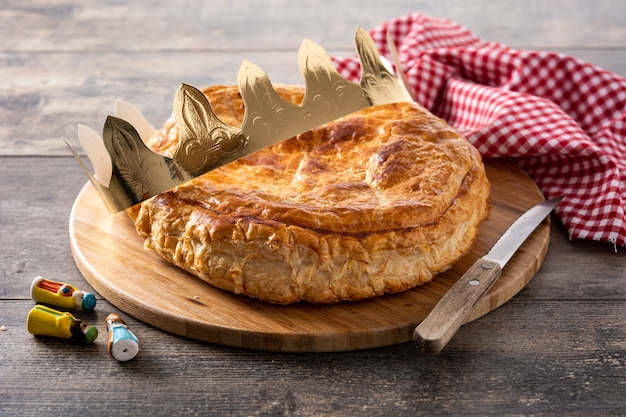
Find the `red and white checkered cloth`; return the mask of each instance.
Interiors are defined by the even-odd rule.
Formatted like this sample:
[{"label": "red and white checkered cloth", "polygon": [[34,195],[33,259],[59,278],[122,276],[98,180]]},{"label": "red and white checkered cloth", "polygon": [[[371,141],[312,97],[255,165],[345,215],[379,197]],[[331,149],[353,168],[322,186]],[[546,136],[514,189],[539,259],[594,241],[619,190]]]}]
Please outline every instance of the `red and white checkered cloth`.
[{"label": "red and white checkered cloth", "polygon": [[[570,239],[587,239],[607,241],[626,246],[626,78],[571,57],[556,53],[513,49],[504,45],[479,39],[467,29],[453,22],[416,13],[389,21],[369,31],[381,53],[390,58],[386,37],[389,31],[395,44],[413,96],[417,102],[448,122],[472,142],[485,158],[513,158],[537,183],[547,197],[565,196],[555,211],[569,231]],[[356,81],[360,80],[360,67],[357,58],[332,58],[343,77]]]}]

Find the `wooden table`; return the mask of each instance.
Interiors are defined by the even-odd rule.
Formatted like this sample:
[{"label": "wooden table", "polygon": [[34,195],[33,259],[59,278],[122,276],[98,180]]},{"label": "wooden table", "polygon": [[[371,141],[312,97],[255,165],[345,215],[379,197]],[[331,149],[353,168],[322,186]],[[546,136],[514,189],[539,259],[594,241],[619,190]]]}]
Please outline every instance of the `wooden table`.
[{"label": "wooden table", "polygon": [[[86,180],[60,138],[76,141],[76,123],[100,128],[103,115],[112,111],[114,98],[132,100],[155,125],[170,115],[170,99],[181,81],[194,85],[233,84],[241,59],[249,59],[266,70],[274,82],[300,83],[295,56],[302,38],[315,40],[333,54],[352,55],[352,37],[357,24],[368,29],[388,19],[413,11],[454,19],[482,37],[516,47],[562,51],[626,76],[626,2],[604,0],[536,1],[320,1],[308,4],[276,0],[263,2],[197,1],[84,1],[4,0],[0,8],[0,261],[0,415],[169,415],[250,415],[254,416],[321,415],[622,415],[626,413],[626,264],[624,249],[600,242],[569,241],[563,226],[553,220],[548,256],[538,274],[522,292],[497,310],[463,327],[442,353],[434,357],[421,356],[411,343],[369,350],[339,353],[286,354],[241,350],[202,343],[171,335],[125,315],[129,326],[142,340],[142,354],[133,361],[120,364],[107,355],[105,342],[84,348],[62,340],[35,338],[26,331],[25,318],[33,305],[29,293],[30,282],[40,274],[90,289],[74,263],[69,245],[68,220],[73,201]],[[97,311],[82,316],[107,333],[102,324],[108,312],[123,313],[99,296]]]}]

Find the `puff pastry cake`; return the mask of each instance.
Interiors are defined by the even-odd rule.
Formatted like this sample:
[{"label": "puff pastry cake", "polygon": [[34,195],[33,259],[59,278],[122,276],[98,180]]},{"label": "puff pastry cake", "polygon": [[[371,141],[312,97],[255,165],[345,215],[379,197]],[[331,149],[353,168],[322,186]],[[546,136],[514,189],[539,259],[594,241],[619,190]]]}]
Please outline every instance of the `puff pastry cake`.
[{"label": "puff pastry cake", "polygon": [[[159,195],[127,210],[146,246],[155,251],[169,262],[222,289],[279,304],[299,302],[330,303],[346,300],[358,300],[407,290],[426,282],[447,269],[471,249],[481,223],[487,218],[490,208],[490,188],[479,153],[470,143],[445,123],[416,104],[397,103],[370,107],[299,135],[210,172],[170,191]],[[203,90],[219,118],[230,125],[239,126],[243,120],[244,106],[236,87],[215,86]],[[171,157],[178,142],[178,128],[171,118],[147,145],[155,151]],[[305,93],[301,87],[277,86],[276,90],[285,99],[299,105]]]}]

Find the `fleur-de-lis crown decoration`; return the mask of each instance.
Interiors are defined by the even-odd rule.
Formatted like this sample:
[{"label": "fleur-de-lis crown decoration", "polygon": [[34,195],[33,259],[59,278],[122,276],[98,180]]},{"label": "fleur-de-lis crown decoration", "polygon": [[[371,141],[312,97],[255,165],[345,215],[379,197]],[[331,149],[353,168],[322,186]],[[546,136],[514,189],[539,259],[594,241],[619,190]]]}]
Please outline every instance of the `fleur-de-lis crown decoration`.
[{"label": "fleur-de-lis crown decoration", "polygon": [[[137,109],[129,103],[120,100],[116,101],[116,116],[108,116],[103,127],[102,136],[84,125],[78,127],[79,142],[95,170],[95,176],[71,145],[66,143],[96,189],[110,213],[118,212],[244,156],[316,127],[370,106],[412,100],[404,83],[393,75],[389,64],[380,55],[373,41],[365,30],[358,28],[355,37],[356,49],[361,65],[360,85],[344,79],[333,66],[331,58],[323,48],[307,39],[302,42],[298,56],[298,63],[305,82],[305,93],[302,103],[298,105],[283,100],[274,89],[267,75],[258,67],[247,61],[242,62],[238,75],[238,86],[244,105],[244,119],[240,127],[231,126],[223,122],[215,115],[207,98],[201,91],[187,84],[181,84],[174,98],[174,116],[179,128],[180,142],[171,158],[153,152],[144,143],[157,132]],[[397,72],[401,74],[395,47],[387,37]]]}]

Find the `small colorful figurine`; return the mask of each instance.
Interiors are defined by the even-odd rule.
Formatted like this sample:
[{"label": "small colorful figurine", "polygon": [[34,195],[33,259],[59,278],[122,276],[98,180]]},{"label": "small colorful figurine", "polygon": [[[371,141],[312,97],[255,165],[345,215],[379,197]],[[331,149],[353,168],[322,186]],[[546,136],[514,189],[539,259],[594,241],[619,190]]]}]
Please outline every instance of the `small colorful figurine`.
[{"label": "small colorful figurine", "polygon": [[112,313],[107,316],[106,320],[107,328],[109,333],[108,346],[108,351],[112,357],[119,361],[127,361],[133,359],[139,352],[139,342],[137,337],[130,331],[122,318],[118,315]]},{"label": "small colorful figurine", "polygon": [[70,339],[83,344],[93,344],[99,332],[96,327],[84,321],[77,319],[70,313],[58,311],[46,306],[39,304],[32,308],[27,317],[27,328],[30,333],[34,335],[38,335],[49,336],[66,339]]},{"label": "small colorful figurine", "polygon": [[96,299],[94,294],[87,292],[78,290],[75,286],[69,284],[54,281],[38,276],[33,281],[31,285],[31,296],[34,301],[38,303],[42,303],[64,308],[88,312],[92,311],[96,305]]}]

